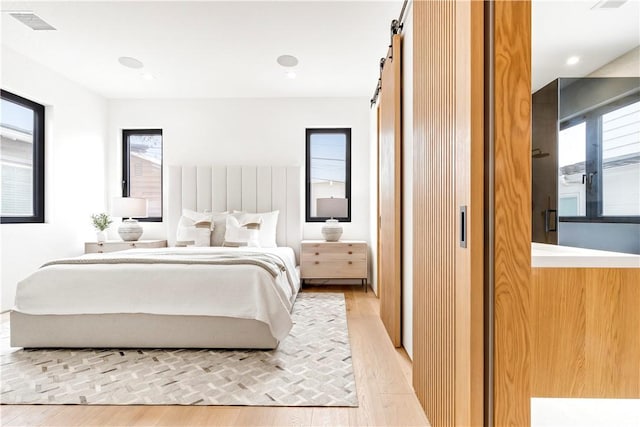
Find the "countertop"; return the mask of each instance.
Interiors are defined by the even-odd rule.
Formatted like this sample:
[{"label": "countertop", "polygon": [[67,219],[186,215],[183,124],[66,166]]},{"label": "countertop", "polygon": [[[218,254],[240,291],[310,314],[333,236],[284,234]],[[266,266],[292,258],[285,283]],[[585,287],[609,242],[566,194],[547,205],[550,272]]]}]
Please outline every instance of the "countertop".
[{"label": "countertop", "polygon": [[537,268],[640,268],[640,255],[571,247],[536,243],[532,243],[532,267]]}]

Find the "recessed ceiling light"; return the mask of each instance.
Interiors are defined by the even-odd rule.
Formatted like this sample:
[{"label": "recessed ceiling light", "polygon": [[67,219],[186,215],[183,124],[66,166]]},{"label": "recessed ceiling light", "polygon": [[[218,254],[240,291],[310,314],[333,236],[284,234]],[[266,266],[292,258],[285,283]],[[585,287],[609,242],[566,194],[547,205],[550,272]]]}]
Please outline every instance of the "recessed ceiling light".
[{"label": "recessed ceiling light", "polygon": [[297,75],[295,71],[287,71],[285,74],[287,78],[291,79],[295,79]]},{"label": "recessed ceiling light", "polygon": [[298,64],[298,60],[295,56],[289,55],[282,55],[277,58],[278,65],[279,64],[284,67],[294,67]]},{"label": "recessed ceiling light", "polygon": [[144,64],[142,62],[135,58],[131,57],[118,57],[118,62],[122,65],[126,67],[134,69],[138,69],[143,68]]},{"label": "recessed ceiling light", "polygon": [[577,64],[580,60],[581,59],[577,56],[572,56],[568,58],[566,62],[567,65],[573,65]]},{"label": "recessed ceiling light", "polygon": [[144,73],[141,75],[143,79],[148,80],[154,80],[155,78],[152,74],[148,73]]}]

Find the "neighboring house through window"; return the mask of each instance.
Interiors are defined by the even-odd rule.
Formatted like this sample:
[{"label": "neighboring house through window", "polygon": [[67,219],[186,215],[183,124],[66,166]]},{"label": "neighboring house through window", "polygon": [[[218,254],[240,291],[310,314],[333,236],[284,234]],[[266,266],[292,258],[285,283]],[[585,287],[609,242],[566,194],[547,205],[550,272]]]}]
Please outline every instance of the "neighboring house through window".
[{"label": "neighboring house through window", "polygon": [[163,144],[162,137],[162,129],[145,129],[143,130],[123,130],[123,179],[122,184],[124,197],[135,197],[148,199],[148,217],[139,219],[145,221],[162,221],[162,148]]},{"label": "neighboring house through window", "polygon": [[1,100],[0,111],[0,138],[1,190],[0,214],[2,223],[44,223],[44,146],[45,142],[44,127],[44,120],[45,110],[44,106],[9,92],[2,90],[0,96]]}]

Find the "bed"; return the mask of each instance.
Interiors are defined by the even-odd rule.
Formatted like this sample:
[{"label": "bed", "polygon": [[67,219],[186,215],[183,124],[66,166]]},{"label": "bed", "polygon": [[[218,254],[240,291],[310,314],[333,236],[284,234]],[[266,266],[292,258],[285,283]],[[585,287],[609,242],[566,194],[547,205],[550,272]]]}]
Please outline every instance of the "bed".
[{"label": "bed", "polygon": [[301,231],[300,212],[300,171],[298,167],[187,167],[173,166],[168,168],[168,193],[166,206],[167,234],[170,245],[175,242],[175,228],[183,208],[196,210],[266,212],[272,210],[280,210],[277,231],[277,248],[227,248],[221,247],[140,249],[104,254],[88,254],[73,259],[57,260],[41,268],[18,284],[15,307],[11,314],[11,346],[19,347],[225,348],[275,348],[288,333],[292,325],[290,313],[299,288],[299,277],[296,269]]}]

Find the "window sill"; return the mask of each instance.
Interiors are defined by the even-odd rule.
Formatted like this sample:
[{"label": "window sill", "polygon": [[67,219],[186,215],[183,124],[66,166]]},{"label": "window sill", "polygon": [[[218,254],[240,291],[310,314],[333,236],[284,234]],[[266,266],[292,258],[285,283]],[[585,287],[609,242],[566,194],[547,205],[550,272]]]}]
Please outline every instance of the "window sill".
[{"label": "window sill", "polygon": [[584,223],[615,223],[622,224],[626,223],[633,224],[640,224],[640,216],[621,216],[617,217],[611,216],[605,216],[601,217],[597,217],[593,218],[585,217],[559,217],[559,222]]}]

